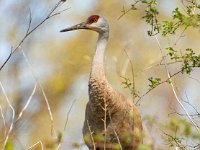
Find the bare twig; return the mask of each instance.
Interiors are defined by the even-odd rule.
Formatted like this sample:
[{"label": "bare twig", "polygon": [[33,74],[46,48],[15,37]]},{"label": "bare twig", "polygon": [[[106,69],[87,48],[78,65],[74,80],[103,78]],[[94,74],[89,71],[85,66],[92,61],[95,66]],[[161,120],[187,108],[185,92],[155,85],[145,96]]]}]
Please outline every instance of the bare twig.
[{"label": "bare twig", "polygon": [[189,78],[194,80],[198,83],[200,84],[200,80],[193,77],[189,76]]},{"label": "bare twig", "polygon": [[33,68],[28,59],[26,55],[22,49],[21,51],[22,53],[25,59],[25,60],[29,67],[31,71],[32,75],[35,80],[35,81],[39,86],[39,87],[42,92],[44,99],[46,103],[49,114],[50,119],[51,123],[51,135],[55,135],[54,121],[51,109],[49,103],[49,102],[43,88],[41,84],[38,80],[34,73]]},{"label": "bare twig", "polygon": [[39,86],[41,90],[46,103],[49,114],[50,119],[51,123],[51,134],[52,136],[57,134],[55,134],[54,121],[52,113],[51,108],[49,104],[49,102],[43,88],[41,84],[39,82]]},{"label": "bare twig", "polygon": [[[176,64],[179,63],[183,62],[181,59],[180,61],[176,61],[165,63],[168,65]],[[160,64],[161,65],[166,65],[161,62],[160,63]]]},{"label": "bare twig", "polygon": [[65,9],[64,9],[58,12],[51,15],[51,17],[58,15],[59,15],[63,12],[69,9],[70,9],[70,7]]},{"label": "bare twig", "polygon": [[106,124],[107,120],[107,113],[106,115],[107,108],[105,107],[104,120],[103,119],[104,125],[104,133],[105,131],[104,136],[104,150],[106,150],[107,136],[107,128]]},{"label": "bare twig", "polygon": [[61,150],[60,147],[61,147],[61,143],[59,143],[57,147],[56,146],[55,150]]},{"label": "bare twig", "polygon": [[124,48],[124,51],[128,59],[131,66],[132,80],[132,86],[133,90],[132,93],[133,99],[136,91],[135,86],[135,77],[134,79],[135,74],[134,76],[133,64],[126,50]]},{"label": "bare twig", "polygon": [[189,100],[187,93],[185,91],[185,93],[187,100],[187,101],[182,100],[191,107],[193,108],[197,115],[198,113],[200,116],[200,114],[197,109],[198,108],[194,108],[196,107],[190,103]]},{"label": "bare twig", "polygon": [[17,122],[22,116],[24,112],[27,108],[31,101],[33,96],[35,93],[37,85],[37,83],[36,83],[32,92],[25,105],[21,111],[20,112],[15,122]]},{"label": "bare twig", "polygon": [[6,145],[9,138],[9,136],[12,131],[14,123],[15,115],[15,111],[6,93],[2,83],[1,82],[0,80],[0,86],[5,97],[6,98],[6,102],[7,102],[9,106],[12,111],[12,118],[10,126],[8,132],[7,132],[5,140],[3,146],[3,150],[4,150]]},{"label": "bare twig", "polygon": [[0,107],[0,111],[3,122],[4,134],[5,137],[6,135],[6,123],[3,110],[1,104]]},{"label": "bare twig", "polygon": [[[9,55],[2,65],[1,64],[0,71],[1,71],[10,59],[13,54],[20,48],[23,43],[27,38],[28,37],[37,29],[45,22],[54,16],[61,14],[59,13],[54,13],[56,9],[60,7],[65,1],[61,0],[52,8],[52,9],[46,17],[32,29],[30,31],[30,28],[32,20],[31,12],[30,10],[30,15],[28,27],[25,35],[16,47],[12,50],[12,49],[11,47],[11,51]],[[65,11],[64,9],[63,11]]]},{"label": "bare twig", "polygon": [[[75,98],[72,102],[72,103],[67,113],[67,115],[64,127],[64,131],[63,132],[65,131],[68,123],[70,113],[76,101],[76,100]],[[62,133],[59,134],[62,135],[57,137],[58,141],[58,145],[55,150],[59,150],[61,146],[61,142],[63,137],[62,134]]]},{"label": "bare twig", "polygon": [[[144,69],[143,71],[145,71],[150,69],[154,67],[166,65],[162,63],[164,62],[163,61],[164,57],[167,57],[165,56],[163,56],[159,63],[156,63],[152,64]],[[177,61],[170,62],[166,62],[167,65],[171,65],[183,62],[182,60],[175,60]]]},{"label": "bare twig", "polygon": [[[173,74],[169,76],[171,77],[169,77],[161,82],[155,87],[157,87],[162,84],[165,83],[170,83],[172,78],[179,74],[180,73],[182,72],[180,71],[177,72]],[[138,105],[138,104],[141,100],[142,98],[148,94],[154,89],[156,88],[152,88],[150,89],[141,96],[139,98],[136,102],[136,105]]]},{"label": "bare twig", "polygon": [[142,0],[137,0],[134,2],[135,3],[130,6],[132,7],[127,10],[126,11],[124,5],[123,8],[121,12],[123,13],[118,17],[118,21],[120,19],[125,15],[132,10],[136,10],[136,9],[135,5]]},{"label": "bare twig", "polygon": [[28,148],[28,150],[30,150],[34,148],[35,146],[40,145],[41,145],[41,147],[42,149],[40,150],[44,150],[44,147],[42,141],[38,141],[38,142]]},{"label": "bare twig", "polygon": [[66,130],[67,122],[68,124],[69,115],[72,109],[74,104],[75,104],[76,100],[77,99],[74,99],[70,107],[68,113],[67,111],[67,116],[66,121],[64,127],[64,132]]},{"label": "bare twig", "polygon": [[185,32],[188,27],[185,27],[181,33],[180,35],[175,42],[174,41],[173,47],[177,45],[177,44],[184,35]]},{"label": "bare twig", "polygon": [[[175,114],[179,115],[180,116],[186,116],[188,115],[184,113],[180,113],[176,111],[172,112],[168,114],[169,116]],[[190,115],[193,119],[198,118],[200,117],[200,114],[190,114]]]},{"label": "bare twig", "polygon": [[104,108],[103,106],[104,114],[104,119],[102,119],[102,120],[104,124],[104,150],[106,150],[106,145],[107,131],[107,124],[106,126],[107,122],[106,124],[107,120],[107,107],[106,98],[104,101]]},{"label": "bare twig", "polygon": [[116,137],[121,150],[123,150],[122,147],[119,137],[115,129],[114,129],[112,120],[111,115],[109,110],[109,117],[111,122],[111,126],[114,133]]},{"label": "bare twig", "polygon": [[92,139],[93,149],[96,150],[96,148],[93,136],[93,132],[91,130],[88,119],[87,122],[87,124],[90,135],[91,141]]},{"label": "bare twig", "polygon": [[127,10],[126,11],[123,5],[123,7],[122,14],[118,17],[118,21],[120,19],[125,15],[132,10],[133,10],[132,7]]},{"label": "bare twig", "polygon": [[[193,119],[198,118],[200,117],[200,111],[199,113],[196,107],[195,109],[195,106],[190,103],[189,100],[189,99],[186,92],[185,93],[187,101],[186,100],[182,100],[182,101],[191,107],[193,107],[191,108],[195,111],[192,115],[191,113],[190,115]],[[182,116],[187,116],[187,114],[183,113],[181,113],[177,112],[174,108],[174,112],[173,112],[168,115],[175,114]]]},{"label": "bare twig", "polygon": [[9,60],[11,57],[13,53],[13,48],[11,46],[10,54],[9,55],[0,68],[0,72]]},{"label": "bare twig", "polygon": [[26,33],[27,35],[29,33],[32,21],[32,14],[30,8],[29,9],[29,20],[28,27]]}]

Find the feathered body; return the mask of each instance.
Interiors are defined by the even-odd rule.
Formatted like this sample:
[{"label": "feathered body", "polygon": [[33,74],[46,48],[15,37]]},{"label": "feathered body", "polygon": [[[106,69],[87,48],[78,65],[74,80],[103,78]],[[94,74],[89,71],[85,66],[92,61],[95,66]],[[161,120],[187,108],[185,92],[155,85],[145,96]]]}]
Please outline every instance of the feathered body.
[{"label": "feathered body", "polygon": [[[123,95],[112,88],[107,81],[103,80],[101,81],[91,78],[90,79],[89,86],[90,98],[86,108],[85,120],[83,130],[83,135],[85,135],[86,143],[91,150],[94,146],[92,142],[91,135],[95,141],[96,147],[99,150],[104,150],[104,145],[105,135],[106,133],[106,143],[111,146],[106,149],[115,149],[118,144],[120,144],[123,150],[132,150],[136,149],[141,142],[142,137],[141,133],[142,129],[141,118],[139,113],[137,109],[130,100],[129,100]],[[105,130],[104,121],[106,121],[106,128]],[[104,110],[106,106],[106,111]],[[104,118],[106,114],[106,119]],[[100,137],[100,139],[97,138]]]}]

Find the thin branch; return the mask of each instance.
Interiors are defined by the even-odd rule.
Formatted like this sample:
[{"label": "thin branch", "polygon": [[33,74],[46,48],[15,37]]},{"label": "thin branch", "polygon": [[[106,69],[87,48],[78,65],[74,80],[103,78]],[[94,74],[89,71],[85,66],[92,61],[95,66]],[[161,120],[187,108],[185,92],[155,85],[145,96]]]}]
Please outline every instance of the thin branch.
[{"label": "thin branch", "polygon": [[5,149],[7,142],[9,138],[9,136],[12,131],[14,124],[15,115],[15,111],[6,93],[1,81],[0,82],[0,86],[4,95],[6,99],[6,103],[7,102],[9,106],[12,111],[12,118],[10,126],[8,132],[7,132],[5,140],[3,146],[3,150]]},{"label": "thin branch", "polygon": [[39,86],[39,87],[42,92],[44,99],[46,103],[49,114],[50,119],[51,123],[51,135],[54,135],[55,134],[54,121],[51,109],[49,103],[49,102],[43,88],[41,84],[38,80],[34,73],[32,65],[31,66],[30,62],[27,57],[23,50],[21,50],[22,54],[23,54],[24,58],[30,69],[32,74],[32,76],[35,80],[35,81]]},{"label": "thin branch", "polygon": [[136,102],[136,105],[138,105],[138,104],[141,100],[142,98],[148,94],[153,90],[160,85],[164,83],[171,83],[171,79],[180,73],[182,72],[180,71],[177,72],[173,74],[169,76],[171,77],[169,77],[161,82],[154,88],[152,88],[150,89],[141,96],[139,98]]},{"label": "thin branch", "polygon": [[111,122],[111,126],[114,133],[117,139],[118,143],[120,147],[120,150],[123,150],[122,147],[119,137],[115,129],[114,129],[112,120],[111,115],[109,110],[109,117]]},{"label": "thin branch", "polygon": [[28,37],[37,29],[44,23],[48,20],[54,16],[61,14],[59,13],[54,13],[56,9],[60,7],[65,1],[61,0],[52,8],[52,9],[46,17],[32,29],[30,30],[31,23],[32,21],[31,13],[30,11],[30,16],[28,28],[25,35],[24,36],[17,46],[12,50],[12,49],[11,47],[11,52],[7,58],[2,65],[1,64],[0,71],[1,71],[10,59],[13,54],[20,48],[23,43],[27,38]]},{"label": "thin branch", "polygon": [[176,46],[178,42],[179,42],[182,37],[184,37],[184,34],[186,30],[188,27],[185,27],[178,38],[177,39],[174,43],[172,47]]},{"label": "thin branch", "polygon": [[[168,65],[170,65],[180,63],[184,61],[180,60],[179,61],[175,61],[166,63]],[[160,65],[166,65],[164,64],[161,62],[160,61]]]},{"label": "thin branch", "polygon": [[[175,114],[179,115],[180,116],[186,116],[188,115],[184,113],[180,113],[176,111],[172,112],[168,114],[169,116]],[[198,118],[200,117],[200,114],[190,114],[190,115],[193,119]]]},{"label": "thin branch", "polygon": [[127,10],[126,11],[123,5],[123,7],[122,14],[118,17],[118,21],[119,20],[125,15],[132,10],[133,10],[132,7]]},{"label": "thin branch", "polygon": [[134,79],[135,74],[134,76],[133,64],[128,54],[124,48],[124,51],[129,61],[131,66],[132,80],[132,89],[133,87],[132,95],[134,99],[135,91],[136,91],[135,86],[135,77]]},{"label": "thin branch", "polygon": [[[175,114],[181,116],[186,116],[188,115],[184,113],[180,113],[176,110],[177,109],[172,106],[174,106],[171,102],[170,107],[171,110],[172,108],[173,112],[169,113],[168,116]],[[185,102],[182,98],[182,101],[186,103],[193,108],[196,112],[195,114],[190,114],[190,115],[194,120],[196,116],[197,117],[200,116],[200,115],[197,110],[189,101],[190,100],[186,101]],[[187,100],[188,98],[186,94]]]},{"label": "thin branch", "polygon": [[125,15],[132,10],[136,10],[136,9],[135,5],[141,1],[142,0],[137,0],[134,2],[135,3],[130,6],[132,7],[127,10],[126,11],[124,6],[123,5],[123,10],[121,12],[123,13],[118,17],[118,21],[120,19]]},{"label": "thin branch", "polygon": [[39,82],[39,86],[41,90],[46,103],[50,118],[51,124],[51,134],[52,136],[55,135],[54,121],[51,109],[49,103],[49,102],[43,88],[41,84]]},{"label": "thin branch", "polygon": [[96,150],[96,148],[93,136],[93,132],[91,130],[88,119],[87,121],[87,124],[90,135],[90,137],[92,141],[93,145],[93,149]]},{"label": "thin branch", "polygon": [[29,33],[32,21],[32,14],[30,8],[29,9],[29,20],[28,27],[26,33],[27,35]]},{"label": "thin branch", "polygon": [[185,91],[185,93],[187,100],[187,101],[182,100],[191,107],[193,108],[197,115],[198,114],[200,117],[200,114],[197,109],[197,108],[194,107],[189,101],[189,99],[187,93]]},{"label": "thin branch", "polygon": [[65,9],[64,9],[56,13],[55,13],[50,16],[51,17],[58,15],[59,15],[63,12],[69,9],[70,9],[70,7]]},{"label": "thin branch", "polygon": [[11,47],[9,56],[7,58],[4,62],[0,68],[0,72],[9,60],[11,57],[13,53],[13,48]]},{"label": "thin branch", "polygon": [[[197,112],[199,111],[195,108],[196,107],[189,102],[189,97],[188,99],[187,93],[185,93],[187,100],[188,101],[182,100],[182,101],[191,107],[192,107],[192,108],[195,112],[195,113],[189,115],[193,118],[193,119],[198,118],[200,117],[200,112]],[[182,116],[187,116],[187,114],[183,113],[181,113],[177,112],[174,108],[174,112],[173,112],[168,115],[176,114]]]},{"label": "thin branch", "polygon": [[189,76],[189,78],[194,80],[200,84],[200,80],[193,77]]},{"label": "thin branch", "polygon": [[[70,113],[76,101],[76,100],[75,98],[72,102],[72,103],[67,113],[67,115],[64,127],[64,131],[65,131],[68,123]],[[58,145],[56,149],[57,150],[59,150],[61,146],[61,142],[63,137],[62,134],[62,133],[59,134],[62,136],[58,136]]]},{"label": "thin branch", "polygon": [[27,149],[30,150],[32,149],[39,144],[41,145],[42,150],[44,150],[44,147],[42,141],[39,141]]},{"label": "thin branch", "polygon": [[77,99],[74,99],[70,107],[68,113],[67,111],[67,116],[66,121],[64,127],[64,132],[66,130],[67,122],[68,124],[69,115],[72,109],[74,104],[75,104],[76,100]]},{"label": "thin branch", "polygon": [[104,119],[102,119],[102,120],[104,124],[104,150],[106,150],[106,146],[107,134],[107,109],[106,98],[104,101],[104,110],[103,108],[104,112]]},{"label": "thin branch", "polygon": [[[155,66],[163,65],[167,64],[166,65],[176,64],[178,62],[184,62],[181,60],[177,60],[173,62],[166,62],[166,59],[164,64],[163,61],[163,60],[167,58],[164,58],[167,56],[162,56],[162,58],[159,64],[156,64],[151,66],[147,68],[145,68],[145,70],[149,69]],[[182,37],[184,37],[184,34],[187,28],[186,26],[181,33],[179,37],[178,35],[178,37],[174,43],[172,47],[176,46]]]},{"label": "thin branch", "polygon": [[57,147],[56,146],[55,150],[61,150],[60,147],[61,147],[61,143],[59,143]]},{"label": "thin branch", "polygon": [[107,131],[107,124],[106,126],[107,118],[107,107],[106,100],[104,100],[104,105],[103,107],[100,103],[100,107],[104,110],[104,118],[100,119],[103,121],[104,129],[104,145],[103,143],[104,150],[106,150],[106,145]]},{"label": "thin branch", "polygon": [[6,135],[6,123],[3,110],[0,104],[0,111],[3,122],[4,134],[5,137]]},{"label": "thin branch", "polygon": [[[163,56],[159,63],[156,63],[152,64],[144,69],[143,71],[149,70],[150,69],[154,67],[161,66],[165,65],[163,62],[164,57],[167,57],[165,56]],[[177,61],[167,62],[166,63],[167,65],[171,65],[183,62],[182,60],[175,60]]]},{"label": "thin branch", "polygon": [[[200,130],[196,123],[194,122],[192,118],[189,114],[184,106],[181,102],[181,101],[178,96],[175,90],[175,87],[171,79],[170,73],[168,69],[168,67],[166,63],[165,59],[163,60],[164,62],[166,71],[169,81],[169,82],[171,86],[175,97],[177,101],[182,108],[185,112],[187,115],[187,116],[192,123],[195,127],[198,132],[200,133]],[[160,43],[156,35],[154,36],[156,40],[159,47],[160,51],[162,55],[163,56],[164,56]]]},{"label": "thin branch", "polygon": [[33,96],[35,93],[37,85],[37,83],[36,83],[32,92],[25,105],[19,114],[15,122],[17,122],[22,116],[24,112],[27,108],[31,101]]},{"label": "thin branch", "polygon": [[[182,100],[182,101],[186,103],[193,108],[196,112],[192,114],[189,115],[193,118],[193,119],[198,118],[200,117],[200,114],[194,106],[190,103],[186,101]],[[174,111],[168,114],[169,116],[175,114],[181,116],[187,116],[187,114],[183,113],[181,113],[177,111],[176,110],[174,107],[170,106],[170,108]]]}]

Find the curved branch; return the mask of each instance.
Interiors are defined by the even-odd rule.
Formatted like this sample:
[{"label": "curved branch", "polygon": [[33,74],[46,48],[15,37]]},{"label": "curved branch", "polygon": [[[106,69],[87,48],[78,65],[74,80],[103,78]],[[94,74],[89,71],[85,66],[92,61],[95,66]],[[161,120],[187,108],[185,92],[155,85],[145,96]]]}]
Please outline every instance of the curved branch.
[{"label": "curved branch", "polygon": [[11,47],[11,51],[9,55],[2,65],[1,64],[0,71],[1,71],[11,58],[14,53],[20,48],[23,43],[27,38],[28,37],[37,29],[48,20],[53,17],[60,14],[62,12],[68,9],[65,9],[62,11],[56,13],[55,10],[61,6],[62,4],[66,2],[67,1],[61,0],[60,1],[56,3],[56,4],[45,18],[37,25],[32,29],[30,31],[30,28],[32,21],[31,11],[30,10],[30,15],[28,27],[25,35],[16,47],[12,50],[12,49]]}]

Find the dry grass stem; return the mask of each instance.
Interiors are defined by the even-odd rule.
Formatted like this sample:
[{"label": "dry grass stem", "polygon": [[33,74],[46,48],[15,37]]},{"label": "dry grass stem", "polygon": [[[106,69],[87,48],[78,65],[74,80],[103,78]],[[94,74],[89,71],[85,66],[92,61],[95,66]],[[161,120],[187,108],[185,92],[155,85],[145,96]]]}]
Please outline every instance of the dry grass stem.
[{"label": "dry grass stem", "polygon": [[12,111],[12,118],[10,126],[8,132],[6,133],[6,137],[4,142],[3,145],[3,150],[4,150],[6,145],[9,138],[9,136],[12,131],[14,124],[15,115],[15,111],[7,95],[3,86],[2,82],[0,80],[0,86],[2,90],[4,97],[5,95],[6,102],[7,102],[9,107]]},{"label": "dry grass stem", "polygon": [[93,136],[93,132],[91,130],[88,119],[87,121],[87,125],[89,130],[91,141],[92,139],[93,149],[96,150],[96,148]]},{"label": "dry grass stem", "polygon": [[114,133],[117,139],[118,143],[120,147],[120,150],[123,150],[121,144],[119,137],[115,129],[114,129],[112,120],[110,112],[109,113],[109,117],[111,122],[111,126]]},{"label": "dry grass stem", "polygon": [[106,123],[107,119],[107,107],[106,100],[104,100],[104,110],[103,108],[104,112],[104,119],[102,120],[104,124],[104,133],[105,131],[104,138],[104,150],[106,150],[106,145],[107,131],[107,127]]},{"label": "dry grass stem", "polygon": [[27,108],[31,101],[33,96],[35,93],[37,87],[37,83],[36,83],[30,96],[27,101],[25,105],[20,112],[18,117],[17,118],[15,122],[17,122],[22,116],[24,112]]},{"label": "dry grass stem", "polygon": [[51,123],[51,134],[53,137],[57,137],[56,136],[54,125],[54,121],[50,105],[49,104],[48,98],[47,97],[41,84],[38,80],[34,73],[32,65],[31,65],[29,60],[23,50],[21,50],[22,53],[24,57],[26,62],[28,65],[31,72],[32,76],[35,80],[35,81],[39,86],[39,87],[42,92],[44,99],[46,103],[49,114],[50,119]]},{"label": "dry grass stem", "polygon": [[40,150],[44,150],[44,147],[42,141],[39,141],[27,149],[30,150],[34,148],[34,147],[40,144],[42,149]]},{"label": "dry grass stem", "polygon": [[70,107],[68,113],[67,111],[67,116],[66,121],[64,126],[64,130],[65,132],[66,128],[68,122],[69,116],[74,104],[76,101],[76,99],[74,99]]},{"label": "dry grass stem", "polygon": [[3,122],[4,134],[5,137],[6,135],[6,123],[3,110],[1,104],[0,107],[0,111]]}]

